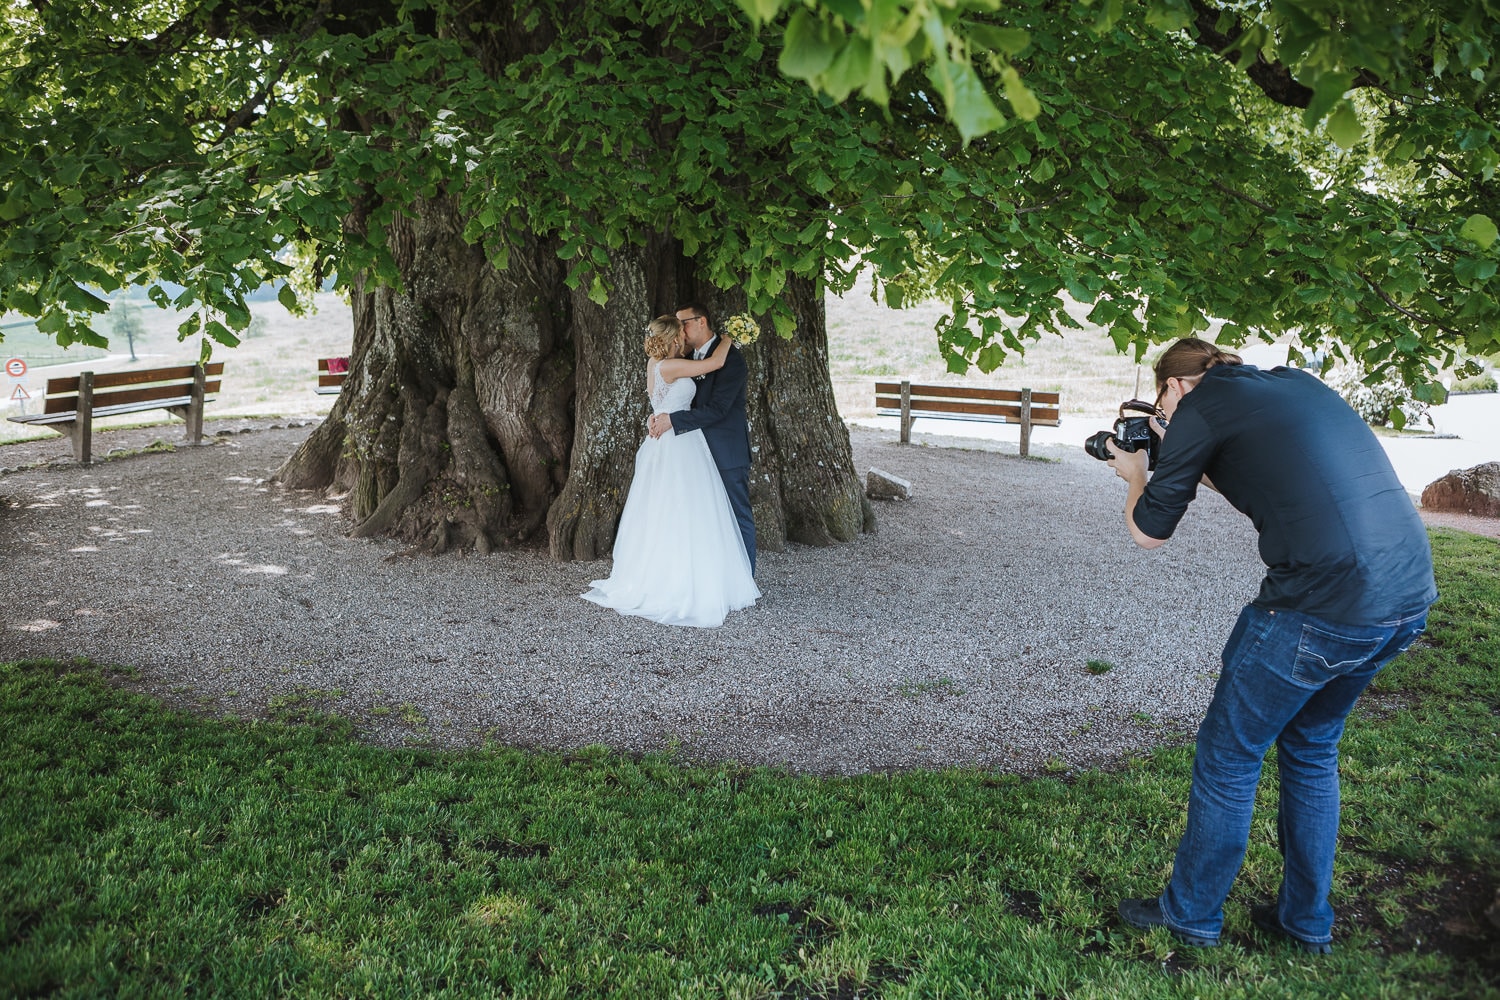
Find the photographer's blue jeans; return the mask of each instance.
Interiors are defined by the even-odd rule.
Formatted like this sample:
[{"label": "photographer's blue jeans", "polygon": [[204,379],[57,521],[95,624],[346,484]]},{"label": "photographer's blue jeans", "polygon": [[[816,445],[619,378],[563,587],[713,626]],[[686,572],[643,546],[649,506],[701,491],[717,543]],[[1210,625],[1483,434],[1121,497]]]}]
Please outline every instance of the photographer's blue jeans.
[{"label": "photographer's blue jeans", "polygon": [[1371,679],[1425,629],[1426,611],[1376,626],[1345,626],[1291,611],[1262,609],[1252,605],[1244,608],[1223,651],[1223,669],[1197,739],[1186,831],[1178,846],[1172,877],[1159,902],[1169,928],[1216,940],[1223,926],[1222,908],[1244,859],[1263,759],[1274,741],[1279,774],[1278,839],[1285,863],[1277,904],[1281,924],[1291,935],[1313,944],[1331,941],[1333,911],[1329,901],[1340,812],[1338,748],[1347,715]]}]

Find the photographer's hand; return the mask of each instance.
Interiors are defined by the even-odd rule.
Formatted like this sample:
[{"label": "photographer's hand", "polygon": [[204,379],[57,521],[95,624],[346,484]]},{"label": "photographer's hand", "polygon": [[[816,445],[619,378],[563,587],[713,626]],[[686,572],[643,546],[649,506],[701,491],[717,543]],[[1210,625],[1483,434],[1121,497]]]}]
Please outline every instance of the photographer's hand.
[{"label": "photographer's hand", "polygon": [[1106,441],[1105,447],[1112,456],[1108,463],[1120,478],[1126,481],[1128,488],[1124,511],[1126,524],[1133,541],[1142,548],[1153,549],[1163,544],[1164,540],[1148,536],[1138,528],[1134,521],[1133,512],[1147,484],[1149,458],[1145,448],[1134,452],[1124,452],[1117,449],[1112,441]]},{"label": "photographer's hand", "polygon": [[1112,440],[1107,440],[1104,445],[1112,457],[1107,463],[1119,476],[1129,484],[1138,483],[1143,490],[1148,478],[1149,454],[1144,448],[1133,452],[1120,451]]}]

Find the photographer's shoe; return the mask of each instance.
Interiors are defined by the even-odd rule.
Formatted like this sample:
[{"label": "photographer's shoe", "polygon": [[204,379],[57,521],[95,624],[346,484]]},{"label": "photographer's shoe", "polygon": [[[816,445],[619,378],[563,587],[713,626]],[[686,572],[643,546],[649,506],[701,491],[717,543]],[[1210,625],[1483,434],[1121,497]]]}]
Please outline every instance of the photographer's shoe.
[{"label": "photographer's shoe", "polygon": [[1281,925],[1275,904],[1256,904],[1250,908],[1251,921],[1263,931],[1283,937],[1303,952],[1315,955],[1327,955],[1332,953],[1331,944],[1326,942],[1316,943],[1303,940],[1292,935]]},{"label": "photographer's shoe", "polygon": [[1159,899],[1144,900],[1127,898],[1120,901],[1118,905],[1118,912],[1122,919],[1135,928],[1146,930],[1156,927],[1165,927],[1177,940],[1192,947],[1207,948],[1217,947],[1219,943],[1218,939],[1204,937],[1177,930],[1168,926],[1161,911]]}]

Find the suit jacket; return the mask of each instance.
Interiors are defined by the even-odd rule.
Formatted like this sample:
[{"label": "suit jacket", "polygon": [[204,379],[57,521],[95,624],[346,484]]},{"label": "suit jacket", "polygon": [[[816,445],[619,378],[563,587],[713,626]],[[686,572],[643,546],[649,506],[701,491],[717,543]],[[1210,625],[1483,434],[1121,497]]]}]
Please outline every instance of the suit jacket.
[{"label": "suit jacket", "polygon": [[[750,453],[746,404],[747,368],[738,346],[732,346],[722,368],[696,378],[697,387],[691,409],[671,414],[674,433],[684,433],[696,429],[702,430],[716,465],[722,470],[746,468],[750,465]],[[708,354],[717,346],[717,336],[708,344]]]}]

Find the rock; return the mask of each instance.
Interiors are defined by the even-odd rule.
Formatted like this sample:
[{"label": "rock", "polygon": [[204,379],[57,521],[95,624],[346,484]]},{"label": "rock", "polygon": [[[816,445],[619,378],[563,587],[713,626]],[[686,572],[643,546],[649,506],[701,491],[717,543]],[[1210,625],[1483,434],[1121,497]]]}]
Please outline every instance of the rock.
[{"label": "rock", "polygon": [[891,499],[908,500],[911,496],[911,482],[873,467],[869,469],[867,477],[866,494],[870,499]]},{"label": "rock", "polygon": [[1458,512],[1487,517],[1500,517],[1500,462],[1486,462],[1468,469],[1451,471],[1445,476],[1428,485],[1423,491],[1421,498],[1422,507],[1429,510]]}]

